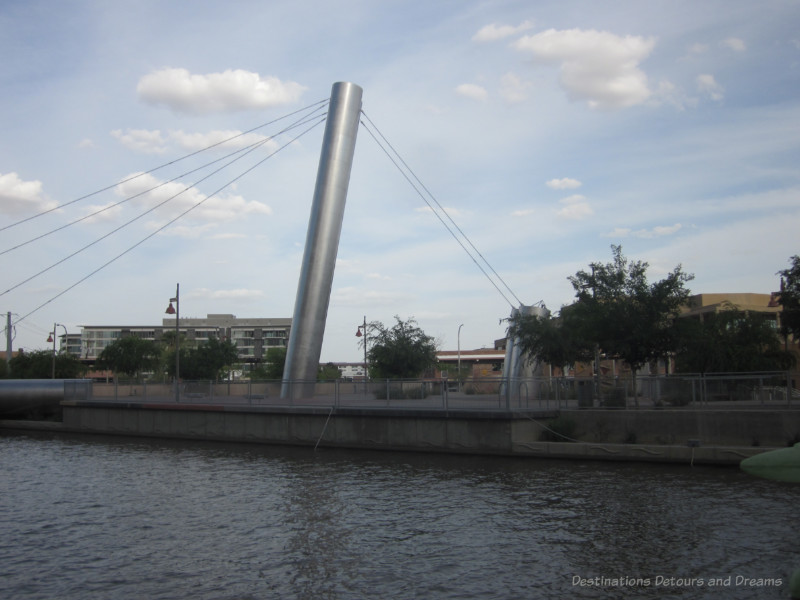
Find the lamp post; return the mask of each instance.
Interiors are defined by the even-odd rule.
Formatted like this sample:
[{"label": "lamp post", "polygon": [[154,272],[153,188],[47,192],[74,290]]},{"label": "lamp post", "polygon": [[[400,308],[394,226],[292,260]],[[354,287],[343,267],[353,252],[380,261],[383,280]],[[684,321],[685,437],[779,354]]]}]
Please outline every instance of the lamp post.
[{"label": "lamp post", "polygon": [[365,382],[364,389],[366,395],[367,387],[367,377],[368,373],[367,354],[367,327],[366,316],[364,316],[364,320],[363,325],[359,325],[357,329],[356,337],[364,337],[364,384]]},{"label": "lamp post", "polygon": [[54,327],[53,331],[49,336],[47,342],[52,342],[53,345],[52,360],[51,379],[55,379],[56,346],[57,328],[59,326],[64,327],[65,335],[65,342],[68,335],[67,330],[65,326],[61,324],[54,323]]},{"label": "lamp post", "polygon": [[[179,355],[179,291],[179,282],[176,286],[176,294],[174,298],[170,298],[170,303],[166,310],[166,314],[176,314],[175,331],[175,376],[174,380],[175,392],[175,399],[176,403],[179,402],[180,395],[179,390],[179,370],[180,366]],[[176,305],[173,307],[173,301]]]},{"label": "lamp post", "polygon": [[458,390],[461,391],[461,363],[460,340],[460,331],[464,324],[460,324],[458,328],[457,339],[458,358],[457,367],[457,374]]}]

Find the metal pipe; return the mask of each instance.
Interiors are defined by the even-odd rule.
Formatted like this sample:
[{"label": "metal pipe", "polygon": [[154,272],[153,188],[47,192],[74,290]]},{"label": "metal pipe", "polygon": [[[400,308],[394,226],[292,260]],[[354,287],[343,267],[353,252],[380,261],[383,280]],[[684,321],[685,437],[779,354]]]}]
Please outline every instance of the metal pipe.
[{"label": "metal pipe", "polygon": [[[349,82],[338,82],[333,85],[320,159],[295,305],[284,370],[281,397],[288,400],[292,392],[300,397],[313,396],[313,387],[316,380],[339,242],[361,108],[362,88]],[[292,390],[291,381],[300,382]]]}]

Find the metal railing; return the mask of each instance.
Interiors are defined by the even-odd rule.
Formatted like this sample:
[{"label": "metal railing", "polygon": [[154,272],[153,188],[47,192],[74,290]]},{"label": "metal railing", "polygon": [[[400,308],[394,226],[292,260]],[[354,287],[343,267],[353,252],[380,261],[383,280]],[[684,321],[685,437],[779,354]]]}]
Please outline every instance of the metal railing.
[{"label": "metal railing", "polygon": [[[759,373],[651,376],[639,376],[635,383],[629,378],[605,378],[543,377],[506,380],[498,379],[468,379],[460,383],[445,379],[343,381],[301,381],[284,383],[280,381],[186,381],[179,384],[178,402],[190,404],[216,404],[251,406],[284,406],[454,411],[480,410],[489,411],[546,411],[587,408],[604,409],[626,409],[679,408],[683,409],[797,407],[800,394],[789,386],[786,372]],[[91,395],[96,400],[134,401],[158,403],[176,402],[174,383],[113,381],[109,383],[94,383]]]}]

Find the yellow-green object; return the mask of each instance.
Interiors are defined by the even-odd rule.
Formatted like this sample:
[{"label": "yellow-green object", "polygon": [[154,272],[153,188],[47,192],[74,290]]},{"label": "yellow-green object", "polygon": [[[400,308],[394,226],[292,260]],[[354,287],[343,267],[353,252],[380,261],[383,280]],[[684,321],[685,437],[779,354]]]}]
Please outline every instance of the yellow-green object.
[{"label": "yellow-green object", "polygon": [[791,447],[767,452],[749,457],[741,461],[740,468],[748,474],[772,480],[796,483],[800,483],[800,442]]},{"label": "yellow-green object", "polygon": [[791,576],[789,580],[789,587],[790,597],[794,600],[800,599],[800,569],[796,569]]}]

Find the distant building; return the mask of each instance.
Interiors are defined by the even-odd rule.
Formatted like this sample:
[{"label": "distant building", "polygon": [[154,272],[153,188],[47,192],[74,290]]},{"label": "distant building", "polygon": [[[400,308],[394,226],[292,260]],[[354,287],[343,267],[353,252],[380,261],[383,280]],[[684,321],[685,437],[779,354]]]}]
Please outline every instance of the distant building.
[{"label": "distant building", "polygon": [[363,381],[365,377],[365,367],[363,362],[359,363],[334,363],[339,370],[341,378],[347,380],[359,381],[359,380]]},{"label": "distant building", "polygon": [[[212,337],[230,341],[237,346],[238,356],[243,363],[257,363],[263,361],[268,349],[272,347],[286,347],[292,322],[292,318],[239,318],[231,314],[208,314],[206,318],[180,318],[178,325],[179,332],[191,343],[200,343]],[[164,318],[160,326],[88,325],[81,326],[79,356],[84,362],[93,363],[107,346],[118,339],[132,335],[145,339],[157,341],[161,340],[165,332],[176,331],[175,318]]]},{"label": "distant building", "polygon": [[485,348],[472,350],[445,350],[436,352],[438,365],[435,376],[440,377],[444,371],[456,375],[460,357],[461,370],[465,377],[479,379],[502,377],[503,366],[505,355],[505,349]]}]

